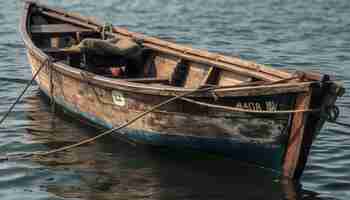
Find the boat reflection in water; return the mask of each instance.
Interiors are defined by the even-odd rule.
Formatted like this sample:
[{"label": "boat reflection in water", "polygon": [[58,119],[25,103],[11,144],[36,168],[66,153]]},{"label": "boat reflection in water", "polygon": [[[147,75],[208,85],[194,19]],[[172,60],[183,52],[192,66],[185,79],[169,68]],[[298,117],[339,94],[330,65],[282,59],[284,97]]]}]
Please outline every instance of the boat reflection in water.
[{"label": "boat reflection in water", "polygon": [[[98,199],[272,199],[286,199],[290,200],[299,199],[320,199],[317,193],[303,190],[300,184],[287,180],[281,180],[273,173],[258,169],[254,166],[243,165],[231,160],[190,152],[171,150],[164,148],[151,148],[138,145],[131,145],[124,141],[110,137],[106,137],[93,143],[66,152],[62,152],[48,157],[38,158],[34,160],[55,174],[45,178],[46,182],[41,185],[41,189],[58,196],[66,198]],[[76,142],[96,134],[97,130],[76,121],[58,111],[55,118],[52,118],[49,105],[42,99],[39,93],[24,100],[29,106],[28,116],[30,124],[27,129],[29,141],[33,143],[43,144],[45,149],[49,150]],[[53,127],[51,119],[55,119]]]}]

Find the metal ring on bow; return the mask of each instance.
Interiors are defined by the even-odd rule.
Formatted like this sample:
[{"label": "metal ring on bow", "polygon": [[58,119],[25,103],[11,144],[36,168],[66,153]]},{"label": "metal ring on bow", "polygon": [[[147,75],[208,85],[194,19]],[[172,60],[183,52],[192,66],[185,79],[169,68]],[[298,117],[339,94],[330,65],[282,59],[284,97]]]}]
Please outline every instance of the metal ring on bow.
[{"label": "metal ring on bow", "polygon": [[336,122],[337,118],[339,117],[340,111],[338,107],[334,105],[330,106],[326,108],[327,121],[332,122]]}]

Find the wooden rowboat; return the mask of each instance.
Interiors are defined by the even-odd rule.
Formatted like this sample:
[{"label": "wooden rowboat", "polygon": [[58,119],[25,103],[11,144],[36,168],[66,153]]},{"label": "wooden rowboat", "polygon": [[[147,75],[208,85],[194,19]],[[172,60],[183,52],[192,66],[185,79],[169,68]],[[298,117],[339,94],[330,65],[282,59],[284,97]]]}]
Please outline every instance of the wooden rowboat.
[{"label": "wooden rowboat", "polygon": [[[26,2],[21,24],[21,32],[27,51],[28,58],[34,75],[43,66],[36,80],[42,92],[58,105],[88,121],[107,128],[112,128],[166,100],[170,98],[203,88],[212,88],[198,92],[194,92],[156,110],[122,130],[120,132],[133,141],[158,146],[165,146],[177,148],[187,148],[207,152],[218,153],[241,161],[258,165],[278,172],[287,177],[298,179],[302,174],[312,142],[326,120],[337,114],[334,103],[344,90],[338,82],[331,80],[329,76],[316,73],[280,70],[236,58],[224,56],[190,48],[116,27],[107,26],[85,17],[31,2]],[[95,54],[88,48],[73,49],[90,39],[102,45],[95,48]],[[119,41],[125,41],[136,49],[132,54],[128,45],[124,48],[118,45]]]}]

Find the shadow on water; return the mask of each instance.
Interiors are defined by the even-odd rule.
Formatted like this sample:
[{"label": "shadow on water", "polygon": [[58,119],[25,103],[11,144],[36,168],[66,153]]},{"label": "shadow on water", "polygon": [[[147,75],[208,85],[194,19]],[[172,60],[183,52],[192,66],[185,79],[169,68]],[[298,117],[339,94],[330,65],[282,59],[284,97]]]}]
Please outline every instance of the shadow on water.
[{"label": "shadow on water", "polygon": [[[107,137],[93,143],[65,152],[58,153],[49,157],[37,158],[33,161],[44,166],[55,172],[55,176],[46,178],[46,184],[42,185],[41,189],[60,197],[98,200],[107,199],[273,199],[321,199],[316,192],[303,190],[300,184],[278,178],[276,174],[251,166],[243,165],[233,161],[214,156],[163,148],[151,148],[140,145],[134,146],[115,138]],[[48,150],[77,142],[85,138],[95,135],[99,130],[87,126],[79,121],[61,113],[56,114],[57,116],[53,118],[48,106],[39,93],[25,99],[25,103],[30,105],[27,114],[30,123],[26,128],[29,142],[37,144],[43,144]]]}]

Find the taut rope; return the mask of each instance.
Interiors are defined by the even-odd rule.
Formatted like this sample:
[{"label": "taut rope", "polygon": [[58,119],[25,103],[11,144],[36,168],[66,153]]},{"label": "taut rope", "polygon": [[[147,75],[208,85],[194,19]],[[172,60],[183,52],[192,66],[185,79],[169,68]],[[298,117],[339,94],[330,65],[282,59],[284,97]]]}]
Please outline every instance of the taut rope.
[{"label": "taut rope", "polygon": [[257,110],[247,109],[236,107],[227,106],[219,105],[212,104],[195,100],[184,97],[181,98],[181,99],[188,102],[199,105],[204,106],[211,108],[214,108],[221,109],[229,111],[246,113],[257,114],[288,114],[304,112],[320,112],[320,109],[308,109],[290,110],[276,110],[272,111],[268,110]]},{"label": "taut rope", "polygon": [[45,59],[37,71],[33,76],[32,78],[27,84],[23,90],[20,94],[16,99],[15,101],[10,107],[5,114],[1,119],[0,121],[0,125],[5,121],[16,105],[21,99],[30,86],[31,86],[36,78],[39,74],[42,69],[47,65],[49,66],[51,63],[51,62],[50,58],[46,58],[48,59]]}]

